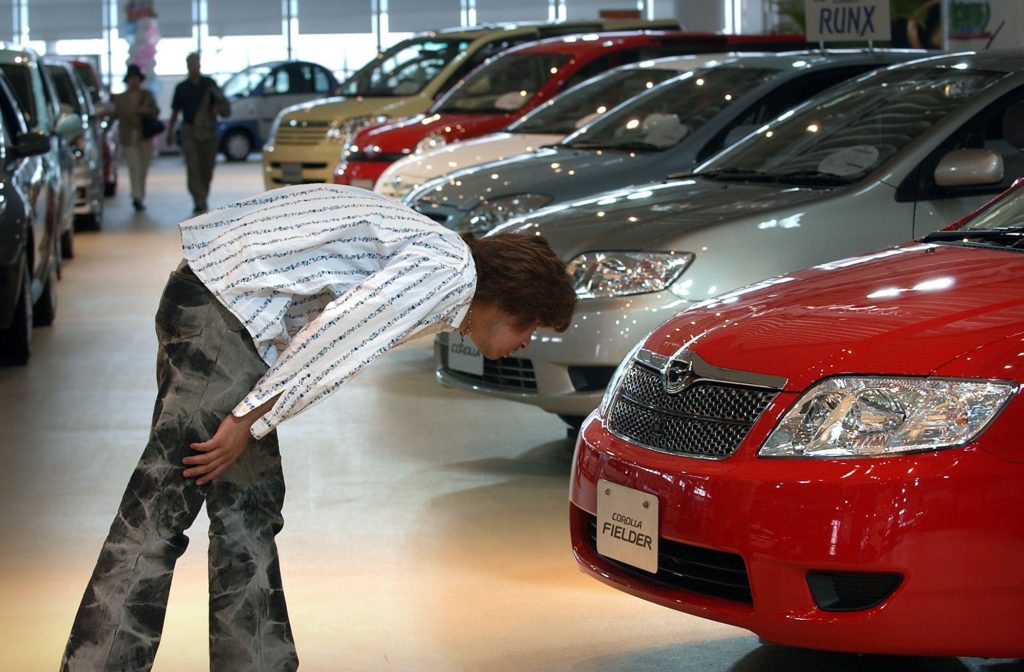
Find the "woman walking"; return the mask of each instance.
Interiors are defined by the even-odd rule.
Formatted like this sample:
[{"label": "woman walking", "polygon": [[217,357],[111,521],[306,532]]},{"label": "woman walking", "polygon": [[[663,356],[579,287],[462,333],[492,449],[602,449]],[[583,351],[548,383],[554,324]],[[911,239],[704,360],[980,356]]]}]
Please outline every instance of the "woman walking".
[{"label": "woman walking", "polygon": [[127,89],[122,93],[114,96],[115,115],[119,122],[119,139],[129,171],[133,207],[137,211],[144,211],[145,186],[146,178],[152,156],[152,140],[143,133],[144,118],[154,121],[158,119],[159,109],[152,93],[140,87],[145,77],[138,65],[129,64],[124,79]]}]

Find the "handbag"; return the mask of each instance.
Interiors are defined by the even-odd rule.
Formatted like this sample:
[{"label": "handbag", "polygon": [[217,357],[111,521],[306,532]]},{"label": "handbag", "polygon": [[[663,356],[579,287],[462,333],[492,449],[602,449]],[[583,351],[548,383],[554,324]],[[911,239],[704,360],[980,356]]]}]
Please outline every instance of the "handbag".
[{"label": "handbag", "polygon": [[165,125],[159,118],[147,116],[141,116],[141,133],[143,137],[147,139],[160,134],[166,129]]}]

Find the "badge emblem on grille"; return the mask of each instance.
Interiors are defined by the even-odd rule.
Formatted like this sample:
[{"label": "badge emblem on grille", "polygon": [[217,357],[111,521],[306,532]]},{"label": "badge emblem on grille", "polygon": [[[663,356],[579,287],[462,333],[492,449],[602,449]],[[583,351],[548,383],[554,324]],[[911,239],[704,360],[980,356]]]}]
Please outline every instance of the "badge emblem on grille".
[{"label": "badge emblem on grille", "polygon": [[662,386],[665,392],[669,394],[677,394],[699,377],[693,372],[692,363],[688,360],[679,359],[681,360],[673,360],[663,372],[662,379]]}]

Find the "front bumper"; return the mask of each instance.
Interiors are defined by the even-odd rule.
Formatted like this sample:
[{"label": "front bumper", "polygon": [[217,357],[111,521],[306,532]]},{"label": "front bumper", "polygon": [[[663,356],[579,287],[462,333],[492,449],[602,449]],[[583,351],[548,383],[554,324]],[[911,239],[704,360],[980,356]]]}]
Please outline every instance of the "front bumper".
[{"label": "front bumper", "polygon": [[296,145],[269,144],[264,147],[261,158],[264,185],[268,189],[294,184],[329,183],[332,179],[335,168],[339,161],[342,145],[322,139],[311,139],[308,144]]},{"label": "front bumper", "polygon": [[666,319],[686,308],[690,304],[667,291],[614,299],[588,299],[579,302],[570,327],[563,333],[539,330],[533,337],[528,347],[516,353],[516,357],[499,360],[495,365],[512,372],[528,368],[529,379],[520,387],[510,389],[504,377],[471,378],[449,369],[441,354],[447,342],[447,333],[436,338],[435,362],[438,379],[447,386],[474,391],[491,396],[536,405],[548,412],[571,416],[586,416],[598,406],[609,378],[633,345]]},{"label": "front bumper", "polygon": [[101,167],[96,162],[90,163],[82,161],[75,164],[73,172],[74,198],[74,215],[90,215],[100,212],[103,197]]},{"label": "front bumper", "polygon": [[[570,484],[570,525],[573,550],[583,571],[625,592],[687,613],[749,629],[767,641],[791,646],[850,652],[913,655],[1016,657],[1024,655],[1024,583],[1017,565],[1024,556],[1024,500],[1019,495],[1024,465],[1001,461],[977,446],[897,457],[854,460],[758,459],[754,452],[796,395],[783,395],[762,415],[732,458],[719,460],[699,459],[644,450],[611,434],[596,413],[588,420],[578,438]],[[662,571],[655,575],[597,554],[590,525],[596,512],[597,484],[601,478],[657,496],[659,503],[660,570],[695,554],[712,558],[683,581]],[[896,583],[881,587],[876,605],[837,611],[822,601],[821,577],[869,581],[869,589],[880,590],[875,578],[896,576]],[[716,577],[728,575],[732,583],[746,584],[747,593],[724,591]]]}]

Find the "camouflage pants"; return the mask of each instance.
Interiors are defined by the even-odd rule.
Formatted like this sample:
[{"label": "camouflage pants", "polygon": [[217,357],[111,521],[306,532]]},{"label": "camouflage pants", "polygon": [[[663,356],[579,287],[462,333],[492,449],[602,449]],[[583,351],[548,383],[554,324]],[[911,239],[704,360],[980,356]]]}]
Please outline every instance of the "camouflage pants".
[{"label": "camouflage pants", "polygon": [[192,452],[188,444],[212,437],[220,422],[267,370],[241,325],[211,294],[184,265],[170,276],[155,319],[159,343],[157,374],[159,388],[149,441],[128,485],[77,614],[65,652],[61,670],[150,670],[159,644],[174,565],[189,544],[186,532],[205,501],[209,518],[209,628],[210,668],[217,671],[294,670],[298,665],[282,588],[275,537],[282,527],[284,484],[276,433],[251,443],[241,458],[210,484],[200,487],[182,476],[182,459]]}]

